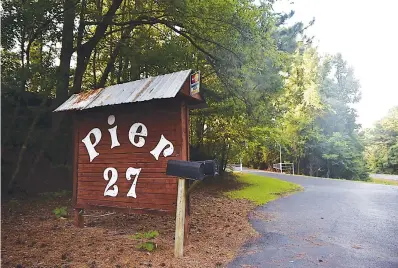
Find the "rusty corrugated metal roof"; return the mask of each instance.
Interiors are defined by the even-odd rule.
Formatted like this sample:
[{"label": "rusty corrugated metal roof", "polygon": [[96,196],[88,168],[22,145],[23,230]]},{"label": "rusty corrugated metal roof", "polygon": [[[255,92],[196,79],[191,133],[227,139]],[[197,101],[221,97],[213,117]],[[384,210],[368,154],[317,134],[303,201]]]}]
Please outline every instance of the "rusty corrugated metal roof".
[{"label": "rusty corrugated metal roof", "polygon": [[54,111],[81,110],[97,107],[111,105],[146,101],[154,99],[174,98],[177,94],[190,74],[192,70],[186,70],[169,74],[152,77],[126,83],[114,85],[101,89],[92,90],[73,95],[65,102]]}]

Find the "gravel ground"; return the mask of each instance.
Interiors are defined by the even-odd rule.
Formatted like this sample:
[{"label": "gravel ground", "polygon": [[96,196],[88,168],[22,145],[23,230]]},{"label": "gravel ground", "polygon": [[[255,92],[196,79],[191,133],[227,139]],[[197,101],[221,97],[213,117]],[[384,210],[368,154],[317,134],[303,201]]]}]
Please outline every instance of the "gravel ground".
[{"label": "gravel ground", "polygon": [[[245,200],[232,200],[222,195],[222,191],[235,189],[240,186],[232,180],[197,188],[193,193],[191,200],[191,225],[189,241],[184,248],[184,257],[176,260],[173,255],[174,239],[174,217],[170,216],[126,215],[119,213],[101,217],[107,212],[101,211],[86,211],[88,215],[100,217],[86,217],[84,228],[75,228],[72,224],[72,218],[56,219],[51,211],[56,207],[67,206],[69,211],[72,212],[70,205],[71,201],[68,197],[47,200],[35,199],[2,202],[1,235],[1,267],[87,267],[91,268],[102,267],[223,267],[234,258],[239,249],[249,239],[257,235],[248,221],[248,214],[256,206]],[[159,247],[151,253],[140,251],[136,247],[139,243],[132,235],[138,232],[147,232],[151,230],[157,230],[161,235],[154,240]]]}]

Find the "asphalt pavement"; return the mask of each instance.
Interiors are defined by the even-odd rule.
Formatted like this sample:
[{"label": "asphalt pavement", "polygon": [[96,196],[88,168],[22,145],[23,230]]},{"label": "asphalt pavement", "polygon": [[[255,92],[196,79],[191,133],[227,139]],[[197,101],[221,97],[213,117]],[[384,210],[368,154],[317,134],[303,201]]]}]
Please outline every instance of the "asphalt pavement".
[{"label": "asphalt pavement", "polygon": [[244,246],[238,256],[228,267],[277,267],[300,268],[308,267],[381,268],[398,268],[398,186],[381,185],[330,179],[316,178],[246,170],[245,172],[251,172],[261,175],[278,178],[302,185],[305,190],[269,203],[256,209],[250,220],[253,226],[259,233],[260,237],[250,242]]}]

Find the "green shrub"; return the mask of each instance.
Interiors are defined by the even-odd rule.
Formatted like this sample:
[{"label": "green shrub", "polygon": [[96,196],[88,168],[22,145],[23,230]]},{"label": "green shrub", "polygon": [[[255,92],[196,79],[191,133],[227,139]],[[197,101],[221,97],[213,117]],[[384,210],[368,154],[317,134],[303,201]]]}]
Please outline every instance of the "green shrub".
[{"label": "green shrub", "polygon": [[151,241],[146,241],[148,242],[141,243],[136,246],[136,248],[142,250],[150,252],[156,249],[157,248],[157,244],[156,243]]},{"label": "green shrub", "polygon": [[141,250],[148,251],[150,252],[156,249],[157,248],[157,244],[155,242],[151,241],[150,241],[159,236],[159,232],[155,230],[153,231],[152,231],[141,233],[137,233],[129,237],[132,239],[140,240],[141,243],[140,243],[135,247]]},{"label": "green shrub", "polygon": [[54,215],[58,218],[66,218],[68,215],[67,207],[58,207],[53,210]]},{"label": "green shrub", "polygon": [[143,233],[136,233],[134,236],[135,239],[153,239],[157,237],[158,235],[159,237],[159,232],[155,230],[156,231],[151,231]]}]

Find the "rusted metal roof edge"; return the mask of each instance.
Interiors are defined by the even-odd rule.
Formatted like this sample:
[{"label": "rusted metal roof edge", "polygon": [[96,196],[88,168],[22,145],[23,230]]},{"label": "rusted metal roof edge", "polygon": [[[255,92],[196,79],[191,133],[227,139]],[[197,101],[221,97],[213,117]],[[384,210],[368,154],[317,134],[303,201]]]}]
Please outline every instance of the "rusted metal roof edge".
[{"label": "rusted metal roof edge", "polygon": [[[74,110],[81,110],[121,104],[148,101],[154,99],[161,99],[174,98],[181,89],[187,79],[188,79],[193,70],[190,69],[181,71],[133,81],[116,85],[112,85],[108,87],[84,92],[78,94],[74,94],[66,101],[53,111],[55,112]],[[96,99],[104,99],[103,92],[109,92],[109,88],[113,88],[116,97],[111,101],[107,103],[100,101],[100,103],[96,103]],[[122,99],[118,99],[118,95],[126,91],[126,86],[130,92],[128,92],[132,98],[127,98],[130,100]],[[147,92],[145,97],[141,98],[141,97],[148,88],[151,88],[149,96],[148,96]],[[142,85],[143,80],[150,80]],[[153,80],[157,80],[156,84],[152,85]],[[120,88],[121,92],[117,92]],[[170,83],[164,83],[171,81]],[[161,80],[165,79],[165,81]]]}]

